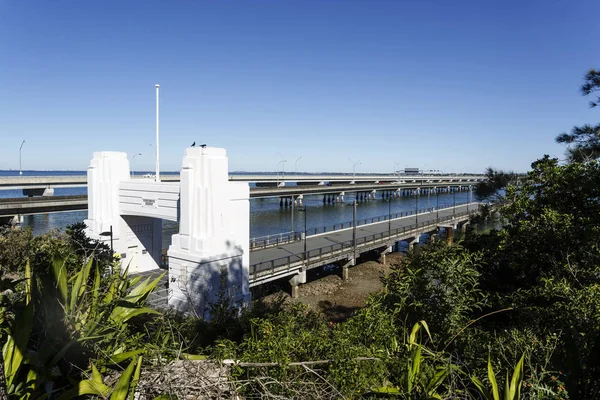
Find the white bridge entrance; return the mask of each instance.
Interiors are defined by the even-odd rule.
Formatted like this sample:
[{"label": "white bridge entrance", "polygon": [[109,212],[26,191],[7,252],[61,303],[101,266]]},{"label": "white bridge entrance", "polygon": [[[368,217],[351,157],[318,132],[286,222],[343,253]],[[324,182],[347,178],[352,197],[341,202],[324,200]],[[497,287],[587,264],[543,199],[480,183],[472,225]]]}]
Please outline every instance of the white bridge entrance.
[{"label": "white bridge entrance", "polygon": [[103,241],[111,240],[100,233],[111,231],[115,253],[120,254],[122,267],[128,268],[130,273],[146,272],[159,269],[162,255],[162,219],[179,222],[179,233],[172,236],[172,243],[168,250],[169,264],[169,305],[186,312],[194,311],[201,315],[205,315],[207,305],[212,302],[222,286],[234,302],[248,301],[250,297],[249,288],[249,185],[244,182],[230,182],[228,178],[228,162],[225,150],[218,148],[185,148],[179,183],[156,182],[151,180],[131,180],[129,162],[124,152],[95,152],[88,171],[88,206],[87,233],[91,238]]}]

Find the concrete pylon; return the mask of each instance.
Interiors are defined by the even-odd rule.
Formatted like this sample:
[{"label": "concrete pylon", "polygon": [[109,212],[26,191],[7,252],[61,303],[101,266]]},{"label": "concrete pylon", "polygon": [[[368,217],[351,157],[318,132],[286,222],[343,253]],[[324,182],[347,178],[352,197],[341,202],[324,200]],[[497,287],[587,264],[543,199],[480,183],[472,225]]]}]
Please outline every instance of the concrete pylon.
[{"label": "concrete pylon", "polygon": [[88,189],[88,218],[83,221],[87,226],[86,233],[89,237],[111,245],[111,235],[112,231],[112,244],[114,252],[121,256],[121,266],[128,269],[129,273],[136,273],[153,270],[159,268],[161,262],[162,242],[162,220],[158,218],[151,218],[127,215],[122,215],[120,199],[120,186],[130,182],[130,168],[126,153],[105,151],[93,153],[93,157],[87,171]]},{"label": "concrete pylon", "polygon": [[174,235],[168,251],[170,288],[169,305],[186,312],[194,312],[200,316],[207,316],[208,305],[215,300],[220,288],[233,302],[245,302],[250,300],[249,283],[249,187],[247,183],[239,182],[228,182],[228,161],[225,150],[220,148],[195,148],[186,148],[180,178],[180,216],[179,233]]}]

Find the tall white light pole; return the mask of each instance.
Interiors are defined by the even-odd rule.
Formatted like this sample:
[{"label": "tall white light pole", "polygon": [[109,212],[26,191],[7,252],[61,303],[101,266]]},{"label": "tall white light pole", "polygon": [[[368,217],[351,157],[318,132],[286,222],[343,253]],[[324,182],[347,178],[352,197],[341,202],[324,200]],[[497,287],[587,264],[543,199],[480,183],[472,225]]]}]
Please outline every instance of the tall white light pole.
[{"label": "tall white light pole", "polygon": [[159,152],[159,89],[160,85],[156,84],[155,86],[156,90],[156,150],[156,179],[155,177],[156,182],[160,182],[160,175]]},{"label": "tall white light pole", "polygon": [[23,140],[20,146],[19,151],[19,175],[22,175],[22,171],[21,156],[21,151],[23,146],[25,142],[25,140]]}]

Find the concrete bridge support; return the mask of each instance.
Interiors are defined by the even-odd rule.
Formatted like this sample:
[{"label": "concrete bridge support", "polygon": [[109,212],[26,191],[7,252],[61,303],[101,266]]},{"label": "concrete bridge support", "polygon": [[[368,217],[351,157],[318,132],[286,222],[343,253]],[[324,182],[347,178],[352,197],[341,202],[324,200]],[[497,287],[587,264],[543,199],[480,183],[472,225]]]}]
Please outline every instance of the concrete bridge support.
[{"label": "concrete bridge support", "polygon": [[228,182],[228,161],[224,148],[186,148],[180,178],[180,204],[179,233],[174,235],[168,251],[170,290],[169,305],[186,312],[193,312],[201,316],[207,316],[208,304],[215,301],[220,288],[224,289],[229,298],[235,303],[250,301],[249,284],[249,188],[246,183]]},{"label": "concrete bridge support", "polygon": [[344,281],[348,280],[349,276],[349,267],[354,266],[355,266],[356,262],[357,261],[353,258],[351,258],[345,262],[341,267],[342,273],[342,278]]},{"label": "concrete bridge support", "polygon": [[54,194],[54,188],[34,188],[22,189],[22,192],[24,196],[32,197],[37,196],[53,196]]},{"label": "concrete bridge support", "polygon": [[379,262],[382,264],[386,264],[386,254],[388,254],[392,252],[393,250],[392,246],[388,246],[390,247],[384,247],[384,248],[379,250],[380,252],[380,258]]},{"label": "concrete bridge support", "polygon": [[289,279],[289,281],[291,288],[291,293],[290,293],[292,298],[298,298],[299,294],[298,287],[301,284],[305,284],[307,280],[306,277],[306,270],[303,269],[297,272],[299,273],[293,276],[293,277]]},{"label": "concrete bridge support", "polygon": [[408,247],[409,252],[412,252],[414,249],[414,245],[419,243],[420,239],[420,236],[416,236],[418,237],[407,239]]},{"label": "concrete bridge support", "polygon": [[451,245],[453,244],[454,234],[454,227],[450,226],[449,226],[445,228],[446,232],[446,240],[449,245]]}]

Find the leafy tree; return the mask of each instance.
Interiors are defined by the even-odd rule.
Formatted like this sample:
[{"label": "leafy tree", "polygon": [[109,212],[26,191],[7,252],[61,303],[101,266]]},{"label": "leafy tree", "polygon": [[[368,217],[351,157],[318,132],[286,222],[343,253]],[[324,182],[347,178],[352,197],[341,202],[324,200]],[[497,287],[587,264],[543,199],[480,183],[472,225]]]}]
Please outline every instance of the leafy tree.
[{"label": "leafy tree", "polygon": [[[566,153],[568,160],[572,162],[584,162],[595,159],[600,158],[600,124],[596,125],[587,125],[573,127],[570,133],[561,133],[555,139],[557,143],[564,144],[568,146]],[[581,88],[582,94],[586,96],[596,92],[600,89],[600,71],[592,69],[585,75],[585,82]],[[600,97],[594,101],[590,101],[590,107],[596,107],[600,101]]]},{"label": "leafy tree", "polygon": [[597,329],[600,324],[600,165],[597,161],[560,165],[558,160],[545,157],[533,163],[527,178],[519,188],[509,187],[507,191],[507,205],[501,210],[507,222],[503,229],[485,238],[484,261],[480,281],[482,290],[488,293],[493,302],[492,308],[514,307],[513,311],[490,322],[489,329],[505,328],[529,329],[536,333],[540,342],[550,335],[558,335],[560,339],[554,362],[555,369],[570,371],[565,380],[570,393],[581,398],[596,398],[600,387],[600,361],[596,355],[600,352],[600,334]]},{"label": "leafy tree", "polygon": [[488,167],[485,174],[485,179],[477,184],[474,191],[477,198],[483,200],[501,201],[504,197],[503,192],[510,184],[515,184],[518,179],[518,174],[495,169]]},{"label": "leafy tree", "polygon": [[[587,96],[599,90],[600,90],[600,71],[594,69],[590,69],[586,74],[584,78],[586,82],[582,85],[581,90],[582,94]],[[595,101],[590,101],[590,107],[596,107],[600,101],[600,97]]]},{"label": "leafy tree", "polygon": [[595,159],[600,158],[600,124],[592,126],[592,125],[587,124],[580,127],[574,126],[570,133],[563,133],[557,136],[556,141],[558,143],[570,145],[569,146],[566,153],[568,159],[573,162],[584,162]]},{"label": "leafy tree", "polygon": [[406,318],[409,326],[425,319],[442,342],[448,340],[470,321],[473,317],[486,303],[486,298],[479,288],[479,271],[481,260],[481,253],[472,253],[459,245],[449,246],[442,241],[409,256],[398,268],[393,270],[384,280],[385,288],[380,296],[383,304],[397,315],[400,320]]}]

